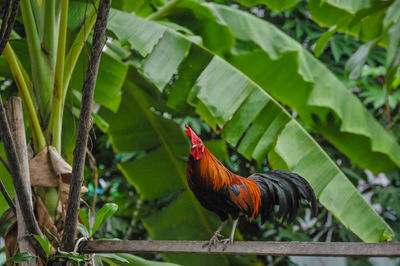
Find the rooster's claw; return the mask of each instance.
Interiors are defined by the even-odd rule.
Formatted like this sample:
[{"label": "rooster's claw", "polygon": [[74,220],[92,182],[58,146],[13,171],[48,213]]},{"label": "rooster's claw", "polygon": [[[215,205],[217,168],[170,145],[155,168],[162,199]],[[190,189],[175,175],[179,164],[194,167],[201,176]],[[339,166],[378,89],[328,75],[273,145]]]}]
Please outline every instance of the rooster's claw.
[{"label": "rooster's claw", "polygon": [[229,243],[230,244],[233,245],[234,241],[233,242],[233,238],[226,238],[228,239],[224,239],[220,241],[223,245],[222,251],[223,250],[224,252],[227,247]]},{"label": "rooster's claw", "polygon": [[208,247],[208,252],[210,252],[212,247],[215,246],[215,248],[218,246],[216,245],[222,241],[217,238],[219,237],[223,237],[222,235],[217,232],[216,232],[209,241],[202,246],[204,249],[204,247]]}]

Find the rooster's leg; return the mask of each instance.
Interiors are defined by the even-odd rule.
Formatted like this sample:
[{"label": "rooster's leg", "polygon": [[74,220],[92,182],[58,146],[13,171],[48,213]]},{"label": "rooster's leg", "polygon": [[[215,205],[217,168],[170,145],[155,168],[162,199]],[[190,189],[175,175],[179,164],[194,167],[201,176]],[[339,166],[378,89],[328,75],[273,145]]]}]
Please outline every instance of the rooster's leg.
[{"label": "rooster's leg", "polygon": [[218,242],[220,242],[221,241],[217,238],[222,236],[220,233],[223,228],[226,224],[228,220],[224,220],[226,221],[222,221],[222,222],[219,226],[217,230],[216,230],[214,234],[208,242],[202,246],[203,248],[207,246],[208,246],[208,251],[210,251],[212,246],[214,246],[216,247]]},{"label": "rooster's leg", "polygon": [[234,235],[237,225],[239,218],[238,218],[234,220],[231,233],[230,236],[231,237],[227,239],[223,239],[221,242],[223,243],[223,250],[225,250],[228,244],[232,244],[233,246]]}]

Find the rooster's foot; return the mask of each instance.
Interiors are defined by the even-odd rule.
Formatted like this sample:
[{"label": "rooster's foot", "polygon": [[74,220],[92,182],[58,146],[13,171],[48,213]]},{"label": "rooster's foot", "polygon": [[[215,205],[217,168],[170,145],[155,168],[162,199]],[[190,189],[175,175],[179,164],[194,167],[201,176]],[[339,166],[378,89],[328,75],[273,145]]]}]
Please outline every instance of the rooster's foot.
[{"label": "rooster's foot", "polygon": [[225,251],[226,247],[227,249],[228,244],[233,245],[234,243],[233,238],[228,238],[226,239],[220,240],[220,244],[221,242],[223,246],[222,250]]},{"label": "rooster's foot", "polygon": [[204,247],[208,247],[208,251],[210,252],[211,248],[214,246],[216,248],[218,243],[219,243],[222,241],[217,238],[222,237],[223,237],[220,233],[216,232],[209,241],[202,246],[204,249]]}]

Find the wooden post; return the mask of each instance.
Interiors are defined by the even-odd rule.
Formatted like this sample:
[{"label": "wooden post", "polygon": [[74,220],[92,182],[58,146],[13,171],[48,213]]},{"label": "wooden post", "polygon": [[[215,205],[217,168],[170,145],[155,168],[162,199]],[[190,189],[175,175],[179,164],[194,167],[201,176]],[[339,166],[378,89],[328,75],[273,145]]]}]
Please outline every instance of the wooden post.
[{"label": "wooden post", "polygon": [[[29,200],[29,204],[32,205],[32,194],[30,182],[29,166],[24,123],[21,99],[16,97],[11,97],[6,103],[6,109],[7,117],[9,122],[11,134],[15,145],[16,151],[19,161],[20,168],[22,172],[24,182],[27,188],[27,197]],[[18,198],[18,191],[14,188],[15,192],[16,202],[16,207],[18,230],[18,243],[20,252],[28,252],[32,254],[35,253],[29,242],[26,238],[26,232],[27,230],[25,225],[26,223],[22,214],[23,210],[21,208]],[[36,260],[31,260],[26,262],[22,263],[22,265],[36,265]]]}]

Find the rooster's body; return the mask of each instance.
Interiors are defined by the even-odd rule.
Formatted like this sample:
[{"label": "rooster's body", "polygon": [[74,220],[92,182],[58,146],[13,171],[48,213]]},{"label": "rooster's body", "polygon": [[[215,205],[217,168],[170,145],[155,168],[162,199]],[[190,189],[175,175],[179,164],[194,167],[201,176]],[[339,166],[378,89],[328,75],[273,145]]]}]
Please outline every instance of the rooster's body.
[{"label": "rooster's body", "polygon": [[[261,216],[262,223],[275,217],[280,218],[289,222],[295,218],[299,205],[301,199],[306,199],[312,206],[315,213],[316,209],[316,199],[313,190],[307,181],[299,175],[285,171],[279,170],[274,170],[263,173],[257,173],[246,178],[236,175],[223,166],[204,145],[199,137],[187,126],[186,133],[191,137],[192,147],[187,166],[187,178],[189,186],[203,207],[216,213],[222,221],[220,226],[214,235],[207,244],[209,248],[218,243],[221,230],[228,220],[229,214],[234,220],[234,222],[230,238],[223,240],[224,249],[228,243],[233,243],[233,237],[240,212],[244,214],[251,219]],[[279,212],[274,212],[275,205],[279,205]]]}]

